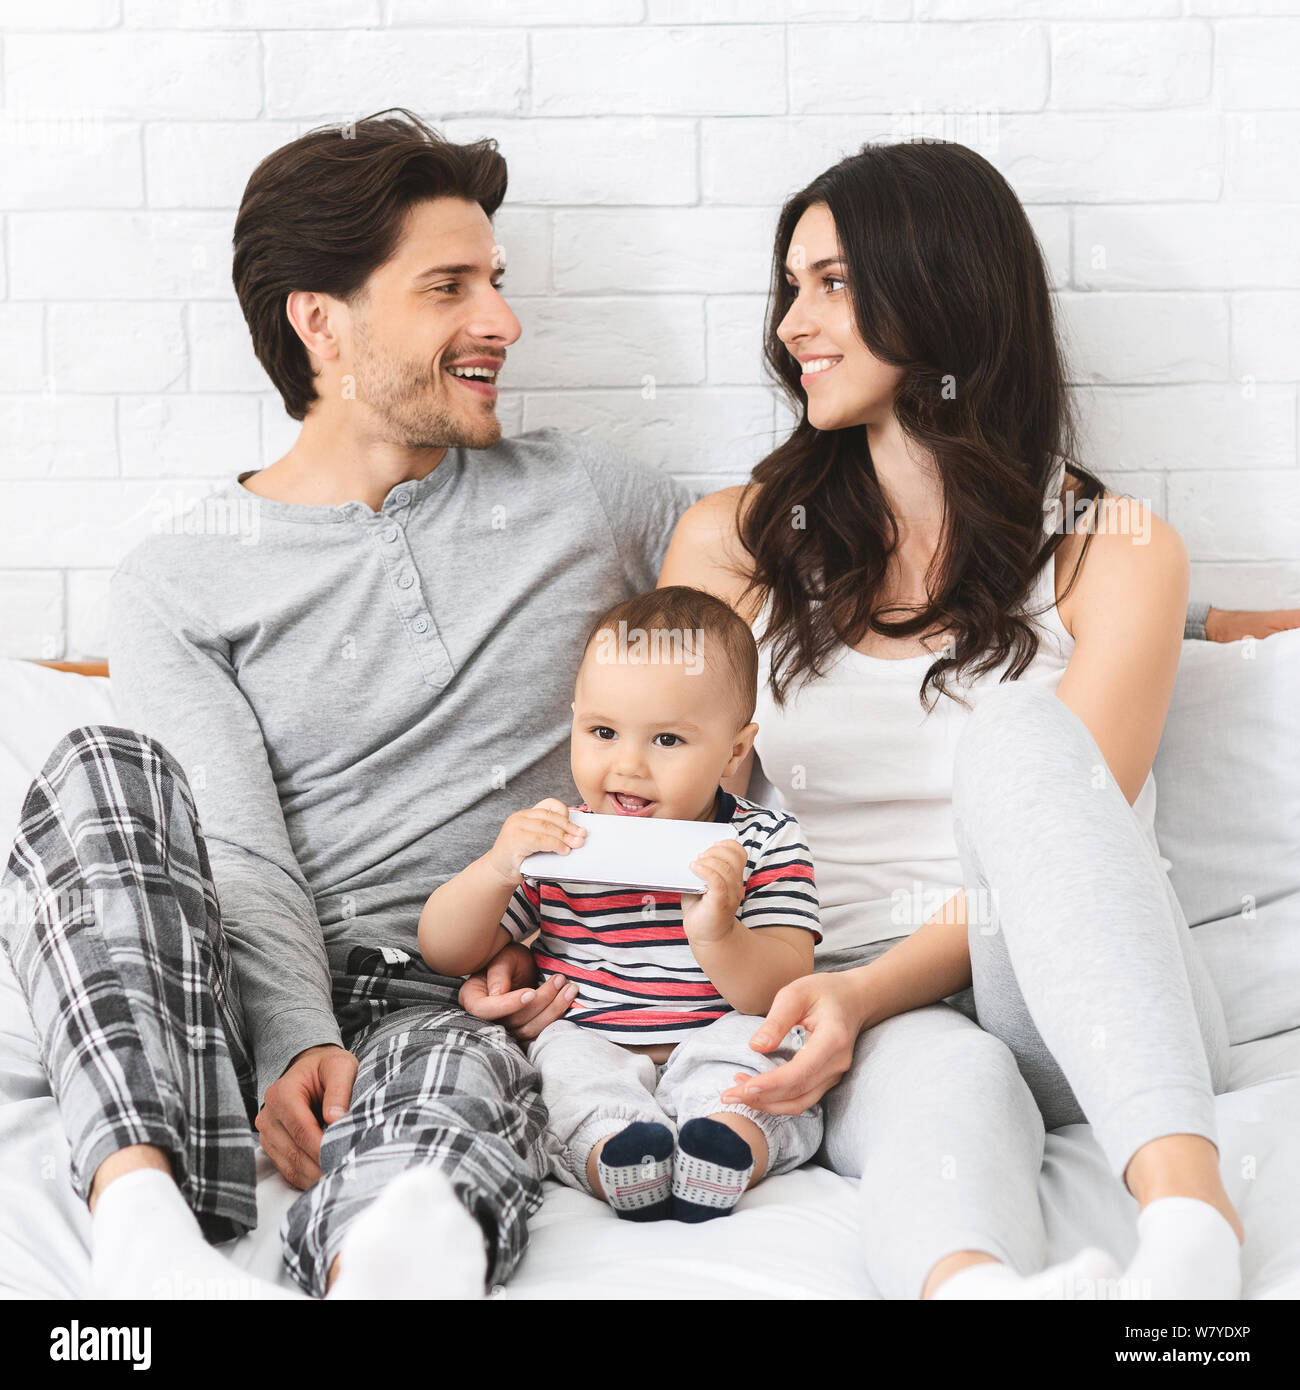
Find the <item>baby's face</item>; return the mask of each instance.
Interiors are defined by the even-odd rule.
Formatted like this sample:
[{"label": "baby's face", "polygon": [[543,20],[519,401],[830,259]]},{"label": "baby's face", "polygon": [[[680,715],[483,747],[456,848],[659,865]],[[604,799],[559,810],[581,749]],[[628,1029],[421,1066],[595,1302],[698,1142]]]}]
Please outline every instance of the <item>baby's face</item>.
[{"label": "baby's face", "polygon": [[738,727],[737,700],[732,682],[707,660],[638,664],[604,659],[594,642],[582,663],[576,682],[571,739],[571,765],[575,783],[585,803],[594,813],[702,821],[712,816],[718,780],[734,772],[750,749],[757,726],[751,723]]}]

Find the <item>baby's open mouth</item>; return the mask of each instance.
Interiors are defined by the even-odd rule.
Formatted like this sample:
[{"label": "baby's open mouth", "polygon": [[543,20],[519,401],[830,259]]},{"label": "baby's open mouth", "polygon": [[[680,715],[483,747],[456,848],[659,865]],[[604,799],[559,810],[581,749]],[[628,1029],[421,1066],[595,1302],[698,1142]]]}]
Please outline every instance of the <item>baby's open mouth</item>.
[{"label": "baby's open mouth", "polygon": [[607,796],[618,814],[643,816],[650,814],[657,803],[646,798],[623,792],[607,792]]}]

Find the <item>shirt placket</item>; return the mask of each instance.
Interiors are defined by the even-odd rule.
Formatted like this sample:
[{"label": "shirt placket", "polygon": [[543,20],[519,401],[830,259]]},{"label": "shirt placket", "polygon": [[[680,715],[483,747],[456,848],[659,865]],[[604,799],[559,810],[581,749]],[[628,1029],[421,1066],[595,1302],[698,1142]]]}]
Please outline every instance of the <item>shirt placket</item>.
[{"label": "shirt placket", "polygon": [[425,683],[436,689],[444,689],[454,674],[454,667],[433,617],[406,535],[405,522],[412,497],[409,490],[401,489],[389,494],[382,510],[368,525],[372,539],[384,564],[399,620],[403,625],[417,657]]}]

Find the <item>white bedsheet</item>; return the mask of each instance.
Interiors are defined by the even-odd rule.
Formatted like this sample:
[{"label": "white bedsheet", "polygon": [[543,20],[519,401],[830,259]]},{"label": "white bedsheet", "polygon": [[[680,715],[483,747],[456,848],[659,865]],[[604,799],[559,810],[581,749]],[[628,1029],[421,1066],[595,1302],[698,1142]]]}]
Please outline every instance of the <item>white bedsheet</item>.
[{"label": "white bedsheet", "polygon": [[[669,1222],[639,1227],[621,1222],[601,1203],[552,1182],[543,1208],[533,1221],[531,1248],[503,1298],[876,1298],[860,1252],[855,1182],[811,1166],[760,1185],[729,1219],[692,1227]],[[9,1297],[83,1297],[87,1288],[89,1218],[68,1182],[68,1149],[40,1063],[28,1016],[5,956],[0,950],[0,1294]],[[1247,1298],[1300,1298],[1300,1030],[1233,1047],[1232,1091],[1218,1098],[1222,1170],[1249,1236],[1243,1257]],[[1050,1135],[1040,1188],[1052,1260],[1065,1258],[1086,1243],[1102,1245],[1123,1262],[1132,1252],[1136,1206],[1109,1174],[1088,1126],[1069,1126]],[[282,1278],[277,1225],[295,1192],[259,1157],[259,1228],[226,1248],[238,1262],[264,1278]]]}]

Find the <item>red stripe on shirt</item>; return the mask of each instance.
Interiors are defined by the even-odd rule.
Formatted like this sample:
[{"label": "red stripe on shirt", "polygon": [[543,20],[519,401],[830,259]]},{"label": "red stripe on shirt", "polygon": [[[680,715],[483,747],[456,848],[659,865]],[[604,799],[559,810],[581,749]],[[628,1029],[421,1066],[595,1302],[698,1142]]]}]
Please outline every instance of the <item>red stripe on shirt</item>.
[{"label": "red stripe on shirt", "polygon": [[772,881],[786,879],[799,879],[810,880],[814,877],[811,867],[805,864],[792,863],[784,866],[776,866],[756,871],[750,874],[746,882],[746,894],[755,887]]},{"label": "red stripe on shirt", "polygon": [[602,930],[597,930],[567,923],[548,922],[545,929],[546,935],[572,940],[581,940],[609,944],[617,944],[671,940],[684,942],[688,940],[681,924]]},{"label": "red stripe on shirt", "polygon": [[535,946],[534,953],[537,966],[544,971],[559,973],[570,979],[582,980],[630,992],[663,998],[720,998],[719,993],[707,979],[697,982],[640,981],[598,970],[587,970],[569,961],[564,961],[542,953]]}]

